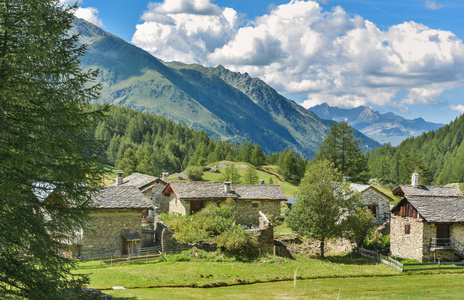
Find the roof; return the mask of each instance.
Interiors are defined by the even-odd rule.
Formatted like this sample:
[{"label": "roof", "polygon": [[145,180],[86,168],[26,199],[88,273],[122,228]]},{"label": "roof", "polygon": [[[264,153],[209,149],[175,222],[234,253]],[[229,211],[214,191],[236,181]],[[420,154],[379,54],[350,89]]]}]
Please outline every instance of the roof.
[{"label": "roof", "polygon": [[132,186],[108,186],[101,189],[96,195],[92,197],[93,203],[93,208],[110,209],[153,209],[154,207],[148,198],[143,195],[141,191],[137,188]]},{"label": "roof", "polygon": [[350,186],[351,189],[360,193],[364,192],[366,190],[372,186],[370,185],[361,184],[351,183]]},{"label": "roof", "polygon": [[288,200],[284,203],[288,204],[293,205],[293,204],[298,198],[296,194],[295,196],[288,198]]},{"label": "roof", "polygon": [[33,183],[32,193],[42,202],[52,193],[53,193],[56,188],[57,187],[53,184],[44,182],[35,182],[37,183]]},{"label": "roof", "polygon": [[136,241],[144,239],[139,235],[139,234],[134,231],[124,231],[124,229],[121,233],[121,234],[126,241]]},{"label": "roof", "polygon": [[431,196],[427,197],[421,196],[407,196],[390,210],[394,211],[398,205],[404,201],[408,201],[427,222],[464,222],[464,197],[447,196]]},{"label": "roof", "polygon": [[452,187],[427,186],[420,185],[418,186],[404,185],[400,185],[392,191],[394,195],[403,196],[433,196],[454,197],[461,196],[461,192]]},{"label": "roof", "polygon": [[226,199],[226,198],[250,200],[276,200],[280,201],[287,200],[287,198],[279,185],[259,184],[240,184],[232,185],[232,190],[229,194],[225,190],[223,182],[172,182],[165,188],[164,192],[169,192],[173,191],[179,199]]},{"label": "roof", "polygon": [[[123,183],[118,186],[133,186],[136,187],[144,192],[147,188],[151,187],[152,184],[156,182],[160,182],[166,185],[166,183],[158,177],[155,177],[150,175],[139,173],[134,173],[124,178],[123,179]],[[112,186],[117,186],[116,182],[109,185]]]}]

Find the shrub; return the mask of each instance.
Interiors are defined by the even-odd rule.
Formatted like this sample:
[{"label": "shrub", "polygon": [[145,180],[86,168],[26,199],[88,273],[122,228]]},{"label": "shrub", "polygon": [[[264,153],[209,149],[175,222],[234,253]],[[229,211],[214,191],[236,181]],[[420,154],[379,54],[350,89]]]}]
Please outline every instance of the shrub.
[{"label": "shrub", "polygon": [[216,237],[217,244],[226,254],[231,255],[250,256],[255,254],[258,244],[255,236],[250,235],[246,230],[238,226],[234,226],[233,229],[227,231],[220,235]]},{"label": "shrub", "polygon": [[390,247],[390,234],[384,235],[374,230],[364,241],[364,248],[372,250],[378,250],[385,249]]},{"label": "shrub", "polygon": [[188,167],[185,171],[185,172],[187,176],[190,181],[198,181],[202,180],[203,172],[202,173],[202,168],[198,167]]}]

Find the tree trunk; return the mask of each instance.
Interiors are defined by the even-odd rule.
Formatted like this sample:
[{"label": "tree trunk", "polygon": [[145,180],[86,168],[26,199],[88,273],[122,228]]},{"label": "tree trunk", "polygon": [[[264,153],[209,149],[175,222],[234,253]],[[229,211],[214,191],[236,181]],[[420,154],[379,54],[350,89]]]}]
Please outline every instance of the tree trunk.
[{"label": "tree trunk", "polygon": [[325,257],[324,254],[324,249],[325,241],[323,238],[320,242],[321,257],[323,258]]}]

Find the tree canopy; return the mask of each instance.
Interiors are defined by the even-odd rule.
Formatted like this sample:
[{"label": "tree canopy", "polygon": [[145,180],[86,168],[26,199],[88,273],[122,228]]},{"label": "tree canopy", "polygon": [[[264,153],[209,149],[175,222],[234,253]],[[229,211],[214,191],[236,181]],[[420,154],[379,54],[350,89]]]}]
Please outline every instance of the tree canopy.
[{"label": "tree canopy", "polygon": [[344,222],[348,214],[355,211],[360,204],[358,195],[349,188],[349,184],[343,181],[343,177],[341,173],[336,171],[331,163],[326,160],[320,160],[314,164],[310,165],[298,188],[296,200],[292,206],[288,219],[289,226],[294,230],[300,234],[320,241],[321,256],[324,257],[324,249],[325,241],[331,238],[341,237],[346,227]]},{"label": "tree canopy", "polygon": [[101,180],[99,160],[89,153],[99,153],[91,133],[101,113],[89,110],[89,102],[97,97],[99,87],[92,84],[93,71],[85,72],[79,67],[79,58],[86,48],[78,43],[78,36],[69,33],[74,19],[72,8],[62,6],[58,0],[16,0],[12,1],[0,1],[0,217],[0,292],[32,299],[64,299],[69,289],[82,286],[86,281],[86,277],[70,274],[74,262],[60,254],[86,219],[90,197],[95,185]]},{"label": "tree canopy", "polygon": [[332,126],[329,132],[321,145],[318,149],[316,156],[316,160],[328,160],[338,170],[345,176],[349,176],[351,181],[356,182],[366,182],[369,178],[367,162],[360,146],[361,139],[356,140],[353,134],[353,130],[348,123],[343,121]]}]

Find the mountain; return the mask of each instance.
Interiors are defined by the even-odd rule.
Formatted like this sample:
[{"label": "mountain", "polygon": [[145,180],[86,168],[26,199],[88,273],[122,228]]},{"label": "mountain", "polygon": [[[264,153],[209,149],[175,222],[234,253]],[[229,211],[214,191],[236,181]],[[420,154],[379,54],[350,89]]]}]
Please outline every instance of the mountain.
[{"label": "mountain", "polygon": [[402,141],[410,137],[418,136],[424,132],[437,129],[445,125],[443,124],[428,122],[421,118],[409,120],[390,112],[382,114],[373,110],[369,107],[363,106],[351,109],[343,109],[336,107],[332,107],[325,103],[309,108],[309,110],[313,112],[319,117],[323,119],[333,120],[338,122],[342,121],[346,121],[354,128],[360,131],[369,137],[381,143],[389,143],[395,146],[399,145]]},{"label": "mountain", "polygon": [[434,184],[443,185],[449,183],[459,182],[460,183],[464,182],[464,115],[461,116],[449,124],[433,131],[426,132],[417,137],[406,139],[399,146],[395,147],[388,145],[375,149],[367,154],[368,164],[371,171],[371,176],[379,180],[384,183],[391,183],[392,185],[409,184],[411,179],[411,174],[415,172],[420,174],[420,181],[424,184]]},{"label": "mountain", "polygon": [[[313,113],[302,108],[294,102],[280,95],[273,89],[262,81],[245,74],[232,72],[222,67],[208,68],[196,64],[188,65],[176,62],[165,63],[143,50],[81,19],[76,19],[74,30],[80,34],[82,42],[88,45],[86,54],[80,59],[83,69],[99,69],[98,80],[102,86],[100,101],[111,104],[130,107],[138,110],[162,115],[197,130],[205,130],[211,138],[239,143],[250,141],[260,144],[266,153],[281,151],[287,146],[306,157],[312,156],[328,131],[333,121],[322,120]],[[362,145],[368,150],[380,146],[380,144],[356,131],[356,136],[363,139]]]}]

